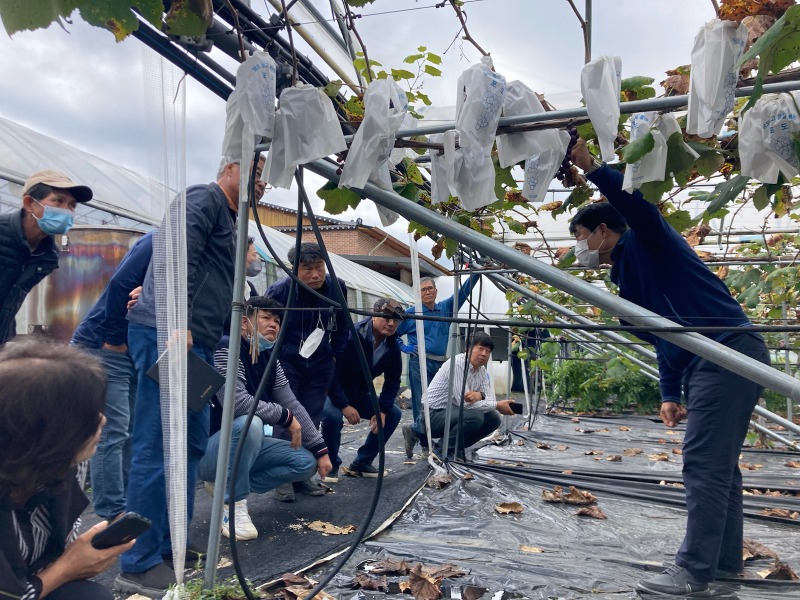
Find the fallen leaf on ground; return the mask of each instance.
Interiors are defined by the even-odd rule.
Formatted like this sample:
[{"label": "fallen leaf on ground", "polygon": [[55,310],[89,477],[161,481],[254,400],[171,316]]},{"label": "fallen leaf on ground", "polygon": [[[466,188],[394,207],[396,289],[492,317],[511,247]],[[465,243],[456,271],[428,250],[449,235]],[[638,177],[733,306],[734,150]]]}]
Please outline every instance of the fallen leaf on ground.
[{"label": "fallen leaf on ground", "polygon": [[627,456],[633,456],[643,453],[642,449],[638,448],[627,448],[623,449],[623,454]]},{"label": "fallen leaf on ground", "polygon": [[776,562],[779,558],[776,552],[775,552],[763,544],[754,540],[745,538],[743,541],[743,560],[746,561],[751,559],[768,558],[773,558]]},{"label": "fallen leaf on ground", "polygon": [[792,512],[787,509],[777,508],[769,508],[762,510],[760,514],[767,516],[771,516],[793,520],[797,520],[800,513],[796,512]]},{"label": "fallen leaf on ground", "polygon": [[772,570],[770,570],[767,574],[763,575],[764,579],[793,581],[798,580],[797,574],[792,570],[790,566],[782,562],[776,561]]},{"label": "fallen leaf on ground", "polygon": [[367,574],[357,574],[354,578],[350,585],[354,589],[360,589],[385,592],[388,588],[387,579],[385,575],[378,577],[374,577],[374,578]]},{"label": "fallen leaf on ground", "polygon": [[800,461],[790,461],[792,460],[785,462],[785,466],[792,468],[800,468]]},{"label": "fallen leaf on ground", "polygon": [[750,470],[752,471],[761,469],[764,465],[758,464],[739,463],[741,464],[739,464],[740,469],[746,470]]},{"label": "fallen leaf on ground", "polygon": [[593,433],[598,431],[600,430],[594,429],[588,429],[576,428],[575,430],[581,433]]},{"label": "fallen leaf on ground", "polygon": [[671,450],[672,454],[678,455],[682,455],[682,449],[678,448],[674,448]]},{"label": "fallen leaf on ground", "polygon": [[542,490],[542,497],[544,501],[554,503],[563,503],[563,489],[560,485],[555,485],[552,491],[548,490]]},{"label": "fallen leaf on ground", "polygon": [[521,545],[520,548],[521,551],[531,553],[542,553],[546,552],[543,549],[538,547],[525,545]]},{"label": "fallen leaf on ground", "polygon": [[304,529],[304,527],[303,523],[296,523],[288,525],[288,528],[297,531]]},{"label": "fallen leaf on ground", "polygon": [[578,516],[586,516],[591,517],[597,519],[604,520],[608,518],[596,505],[591,507],[585,507],[578,510],[576,514]]},{"label": "fallen leaf on ground", "polygon": [[574,423],[579,423],[580,421],[580,419],[576,417],[574,418],[573,418],[570,420]]},{"label": "fallen leaf on ground", "polygon": [[389,559],[385,559],[374,562],[368,565],[367,568],[371,573],[378,574],[389,574],[404,575],[410,572],[410,567],[405,560]]},{"label": "fallen leaf on ground", "polygon": [[615,462],[621,462],[622,460],[622,456],[620,455],[611,455],[605,458],[606,461]]},{"label": "fallen leaf on ground", "polygon": [[578,489],[574,486],[570,486],[569,494],[563,496],[563,501],[568,504],[579,505],[585,505],[593,503],[597,501],[597,499],[594,495],[587,491]]},{"label": "fallen leaf on ground", "polygon": [[495,504],[494,508],[497,513],[501,514],[518,513],[522,513],[524,509],[522,505],[518,502],[506,502],[502,503]]},{"label": "fallen leaf on ground", "polygon": [[340,527],[324,521],[314,521],[307,524],[306,527],[314,531],[330,535],[343,535],[353,533],[357,528],[353,525],[348,525]]},{"label": "fallen leaf on ground", "polygon": [[573,474],[573,471],[571,470],[566,470],[561,472],[563,473],[561,474],[569,475]]},{"label": "fallen leaf on ground", "polygon": [[666,433],[668,435],[680,435],[680,432],[672,430],[667,430]]},{"label": "fallen leaf on ground", "polygon": [[590,450],[583,453],[586,455],[591,456],[600,455],[604,454],[604,450]]},{"label": "fallen leaf on ground", "polygon": [[548,450],[552,447],[546,443],[541,442],[536,444],[536,448],[539,449]]},{"label": "fallen leaf on ground", "polygon": [[465,576],[469,574],[470,571],[449,563],[444,563],[446,564],[433,566],[423,565],[422,568],[422,572],[429,577],[444,579],[451,579]]},{"label": "fallen leaf on ground", "polygon": [[677,482],[666,482],[665,480],[661,480],[658,485],[682,488],[685,486],[681,483]]},{"label": "fallen leaf on ground", "polygon": [[296,586],[300,585],[307,586],[309,590],[312,589],[314,584],[310,580],[304,576],[289,572],[281,575],[281,579],[285,586]]},{"label": "fallen leaf on ground", "polygon": [[421,564],[416,564],[409,574],[409,578],[410,588],[415,600],[438,600],[441,596],[441,578],[427,576],[423,571]]},{"label": "fallen leaf on ground", "polygon": [[463,478],[466,482],[466,480],[472,480],[474,479],[474,475],[472,473],[468,472],[466,472]]},{"label": "fallen leaf on ground", "polygon": [[[312,588],[308,588],[301,586],[290,586],[280,590],[281,595],[287,600],[302,600],[308,596],[312,590]],[[332,596],[321,590],[315,597],[324,600],[335,600]]]},{"label": "fallen leaf on ground", "polygon": [[623,431],[631,431],[631,428],[627,426],[620,426],[619,425],[618,430]]},{"label": "fallen leaf on ground", "polygon": [[426,482],[426,486],[435,489],[440,489],[445,486],[452,482],[452,477],[448,473],[444,472],[438,472],[429,476]]},{"label": "fallen leaf on ground", "polygon": [[410,582],[407,578],[398,582],[398,587],[401,593],[405,593],[409,591],[410,591]]},{"label": "fallen leaf on ground", "polygon": [[662,438],[661,438],[657,440],[658,445],[659,444],[665,444],[669,442],[666,439]]},{"label": "fallen leaf on ground", "polygon": [[665,461],[669,462],[669,457],[667,453],[658,453],[656,454],[647,455],[649,459],[655,461],[659,461],[663,462]]},{"label": "fallen leaf on ground", "polygon": [[525,444],[525,440],[518,440],[516,443],[517,446],[524,446]]},{"label": "fallen leaf on ground", "polygon": [[564,445],[557,445],[556,448],[557,450],[562,451],[566,451],[569,447],[570,446]]}]

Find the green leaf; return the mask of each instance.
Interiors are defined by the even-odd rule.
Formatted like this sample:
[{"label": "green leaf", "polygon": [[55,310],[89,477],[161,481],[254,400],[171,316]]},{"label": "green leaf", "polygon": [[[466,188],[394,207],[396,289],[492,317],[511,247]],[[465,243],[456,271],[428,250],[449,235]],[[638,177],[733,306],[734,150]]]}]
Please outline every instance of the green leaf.
[{"label": "green leaf", "polygon": [[684,231],[695,224],[695,220],[691,216],[689,212],[684,210],[677,210],[665,217],[665,220],[679,233]]},{"label": "green leaf", "polygon": [[459,242],[457,240],[449,238],[445,238],[444,243],[446,255],[448,258],[452,258],[456,254],[458,250],[458,246]]},{"label": "green leaf", "polygon": [[425,182],[416,163],[412,159],[408,157],[404,157],[402,161],[408,180],[418,185],[424,185]]},{"label": "green leaf", "polygon": [[635,163],[642,159],[646,154],[653,150],[655,143],[652,133],[648,131],[648,132],[626,146],[625,147],[622,152],[622,157],[625,162],[629,164]]},{"label": "green leaf", "polygon": [[577,131],[580,137],[581,138],[587,141],[593,140],[597,138],[596,132],[594,128],[590,122],[577,126]]},{"label": "green leaf", "polygon": [[512,175],[511,172],[512,167],[508,167],[504,168],[500,167],[499,163],[496,159],[494,162],[495,176],[495,194],[496,198],[500,199],[504,198],[505,192],[504,185],[510,188],[516,188],[516,181]]},{"label": "green leaf", "polygon": [[[211,24],[213,17],[213,9],[209,0],[186,0],[182,2],[173,1],[165,19],[169,33],[176,36],[197,37],[204,35]],[[141,4],[140,0],[136,0],[133,4],[139,7]],[[149,3],[154,0],[144,0]]]},{"label": "green leaf", "polygon": [[429,64],[426,64],[424,68],[425,73],[432,76],[437,77],[441,76],[443,72],[439,69]]},{"label": "green leaf", "polygon": [[360,202],[361,198],[359,194],[347,188],[338,188],[336,183],[332,182],[328,182],[321,188],[317,190],[317,196],[324,200],[324,211],[330,214],[340,214],[344,212],[349,208],[356,208]]},{"label": "green leaf", "polygon": [[591,197],[591,190],[586,186],[582,185],[576,187],[569,195],[562,205],[558,208],[550,212],[554,217],[565,212],[568,207],[579,207],[589,200]]},{"label": "green leaf", "polygon": [[649,202],[656,203],[660,201],[664,194],[665,194],[672,190],[674,183],[672,177],[668,177],[663,181],[648,182],[641,185],[640,191],[645,199]]},{"label": "green leaf", "polygon": [[758,188],[753,195],[753,204],[756,209],[760,211],[768,207],[770,203],[768,191],[767,192],[768,185],[764,184]]},{"label": "green leaf", "polygon": [[391,69],[391,76],[396,80],[412,79],[416,76],[411,72],[404,69]]},{"label": "green leaf", "polygon": [[427,54],[427,60],[429,63],[436,64],[438,65],[442,63],[442,60],[440,56],[436,54],[429,52]]},{"label": "green leaf", "polygon": [[48,2],[34,2],[23,0],[0,0],[0,14],[7,33],[11,36],[19,31],[45,28],[55,21],[60,21],[69,17],[79,4],[79,0],[55,0]]},{"label": "green leaf", "polygon": [[750,179],[747,175],[737,175],[729,180],[718,184],[706,200],[710,204],[705,211],[712,214],[725,207],[731,201],[735,199],[745,188]]},{"label": "green leaf", "polygon": [[357,7],[361,8],[365,6],[374,2],[376,0],[349,0],[349,5],[352,7]]},{"label": "green leaf", "polygon": [[413,54],[408,56],[403,59],[403,62],[407,64],[412,64],[421,59],[425,58],[425,54]]},{"label": "green leaf", "polygon": [[419,190],[416,185],[410,183],[402,186],[398,188],[394,188],[394,191],[403,197],[416,203],[419,194]]},{"label": "green leaf", "polygon": [[718,152],[714,151],[706,151],[697,158],[694,163],[694,167],[702,177],[709,177],[718,171],[722,166],[725,161],[724,156]]},{"label": "green leaf", "polygon": [[653,78],[641,76],[635,76],[628,78],[621,80],[621,90],[624,91],[629,90],[633,90],[647,86],[648,86],[654,82]]},{"label": "green leaf", "polygon": [[417,50],[420,52],[426,52],[427,50],[426,46],[419,46]]},{"label": "green leaf", "polygon": [[343,81],[331,81],[323,88],[323,92],[329,97],[334,98],[338,95],[340,90],[343,85]]},{"label": "green leaf", "polygon": [[512,217],[508,216],[504,218],[504,219],[510,230],[518,234],[527,234],[527,228],[523,224]]},{"label": "green leaf", "polygon": [[416,94],[416,98],[420,100],[424,104],[427,106],[431,106],[431,101],[427,95],[417,90]]},{"label": "green leaf", "polygon": [[678,173],[687,169],[691,168],[695,161],[694,155],[688,152],[684,143],[683,134],[676,131],[667,139],[667,150],[666,173],[673,174]]}]

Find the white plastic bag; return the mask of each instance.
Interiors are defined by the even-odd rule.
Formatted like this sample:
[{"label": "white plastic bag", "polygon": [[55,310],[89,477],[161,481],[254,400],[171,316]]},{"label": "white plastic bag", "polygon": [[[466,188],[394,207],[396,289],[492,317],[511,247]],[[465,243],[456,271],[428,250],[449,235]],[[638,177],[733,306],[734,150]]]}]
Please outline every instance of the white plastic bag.
[{"label": "white plastic bag", "polygon": [[[444,153],[434,149],[430,150],[431,160],[430,166],[431,182],[431,203],[435,205],[449,201],[450,193],[447,180],[447,168]],[[438,144],[443,142],[443,134],[433,134],[428,137],[429,142]]]},{"label": "white plastic bag", "polygon": [[406,95],[390,76],[388,79],[377,79],[370,83],[364,96],[365,113],[362,121],[351,143],[339,182],[339,187],[351,187],[362,188],[373,173],[387,162],[394,146],[395,134],[399,128],[407,111],[408,105]]},{"label": "white plastic bag", "polygon": [[719,134],[725,119],[734,106],[737,72],[736,65],[742,55],[748,36],[748,31],[745,25],[729,21],[714,19],[704,25],[696,36],[692,52],[687,123],[687,132],[704,138],[708,138]]},{"label": "white plastic bag", "polygon": [[558,141],[558,146],[545,149],[530,156],[525,162],[523,190],[521,195],[531,202],[541,202],[545,200],[548,188],[553,180],[557,171],[565,156],[571,136],[566,132],[562,130],[552,132],[556,134]]},{"label": "white plastic bag", "polygon": [[267,52],[255,52],[244,61],[237,69],[236,82],[240,112],[245,123],[249,124],[256,137],[262,137],[271,138],[273,134],[273,126],[275,107],[276,79],[276,64]]},{"label": "white plastic bag", "polygon": [[657,112],[634,113],[630,118],[631,128],[630,138],[632,142],[644,136],[649,132],[654,138],[654,148],[638,161],[627,165],[625,171],[622,189],[628,192],[638,189],[645,183],[655,181],[663,181],[665,177],[667,154],[667,147],[666,140],[657,126],[659,117]]},{"label": "white plastic bag", "polygon": [[586,106],[589,117],[597,135],[603,161],[612,163],[616,158],[613,145],[617,135],[620,113],[621,69],[622,65],[620,56],[602,56],[584,65],[581,75],[581,90]]},{"label": "white plastic bag", "polygon": [[280,107],[283,117],[283,122],[286,166],[294,167],[306,163],[343,151],[347,148],[336,113],[329,97],[313,86],[301,83],[294,87],[285,88],[280,97]]},{"label": "white plastic bag", "polygon": [[455,148],[455,131],[449,131],[444,134],[444,152],[448,183],[451,193],[459,198],[461,204],[467,211],[473,211],[492,203],[496,200],[494,189],[495,177],[494,165],[490,155],[482,148],[474,146]]},{"label": "white plastic bag", "polygon": [[294,173],[295,167],[291,165],[287,165],[286,158],[286,147],[284,121],[281,109],[276,110],[273,126],[273,138],[267,156],[262,174],[262,180],[275,187],[290,189]]},{"label": "white plastic bag", "polygon": [[471,147],[478,147],[490,152],[493,145],[506,91],[506,82],[504,77],[492,70],[492,59],[484,55],[479,63],[465,70],[458,79],[456,113],[456,130],[460,135],[459,143],[462,148]]},{"label": "white plastic bag", "polygon": [[[527,159],[531,156],[549,149],[557,149],[560,145],[559,136],[557,130],[547,130],[510,134],[497,135],[497,147],[499,163],[503,168],[508,167]],[[503,106],[503,117],[539,114],[545,111],[535,92],[519,81],[513,81],[508,84]]]},{"label": "white plastic bag", "polygon": [[794,92],[790,94],[772,94],[762,96],[754,107],[741,116],[739,122],[739,154],[741,162],[741,173],[754,178],[764,183],[776,184],[781,171],[788,180],[798,174],[800,166],[792,134],[800,130],[800,112],[797,101],[800,96]]}]

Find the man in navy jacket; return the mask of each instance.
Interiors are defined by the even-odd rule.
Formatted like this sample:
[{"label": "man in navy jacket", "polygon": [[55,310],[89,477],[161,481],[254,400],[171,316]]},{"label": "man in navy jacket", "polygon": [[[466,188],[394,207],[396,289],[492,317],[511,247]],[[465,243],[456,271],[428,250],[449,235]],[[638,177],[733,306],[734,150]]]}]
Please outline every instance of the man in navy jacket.
[{"label": "man in navy jacket", "polygon": [[[709,585],[719,573],[739,573],[742,569],[743,520],[742,480],[738,459],[753,410],[763,387],[654,335],[636,334],[656,346],[662,399],[661,418],[667,427],[674,427],[688,415],[683,451],[683,473],[688,514],[686,533],[673,565],[660,574],[638,584],[639,592],[679,597],[708,596]],[[591,158],[584,140],[578,140],[571,157],[609,201],[588,205],[577,212],[569,226],[576,239],[575,257],[587,267],[611,264],[611,280],[618,286],[620,296],[682,325],[728,327],[726,332],[704,334],[726,346],[769,365],[769,354],[760,334],[750,331],[750,322],[723,282],[710,271],[685,240],[666,222],[655,205],[645,200],[640,192],[629,193],[622,191],[623,174]]]},{"label": "man in navy jacket", "polygon": [[[356,340],[351,336],[343,354],[349,359],[337,362],[335,378],[326,401],[322,419],[322,432],[334,467],[325,481],[336,482],[341,461],[339,454],[343,416],[351,424],[357,424],[362,419],[370,418],[370,432],[347,471],[352,476],[377,477],[378,471],[372,464],[379,451],[376,417],[370,397],[369,385],[357,356]],[[374,305],[375,316],[364,319],[356,325],[358,341],[362,346],[373,379],[383,374],[384,381],[378,401],[385,442],[389,440],[403,415],[395,403],[400,386],[402,363],[396,332],[399,323],[405,316],[402,305],[392,298],[381,298]]]}]

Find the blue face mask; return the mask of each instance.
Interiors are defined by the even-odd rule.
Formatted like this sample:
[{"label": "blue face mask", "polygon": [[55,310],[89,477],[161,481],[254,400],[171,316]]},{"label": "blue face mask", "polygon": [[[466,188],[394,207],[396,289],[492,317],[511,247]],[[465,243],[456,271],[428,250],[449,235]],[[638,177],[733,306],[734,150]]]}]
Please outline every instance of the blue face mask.
[{"label": "blue face mask", "polygon": [[264,351],[272,349],[274,345],[274,341],[269,340],[259,333],[258,335],[259,351],[263,352]]},{"label": "blue face mask", "polygon": [[74,213],[70,210],[62,209],[47,205],[42,205],[40,202],[36,201],[44,210],[43,215],[40,219],[33,215],[36,220],[41,231],[49,235],[54,235],[65,234],[73,226],[74,220]]}]

